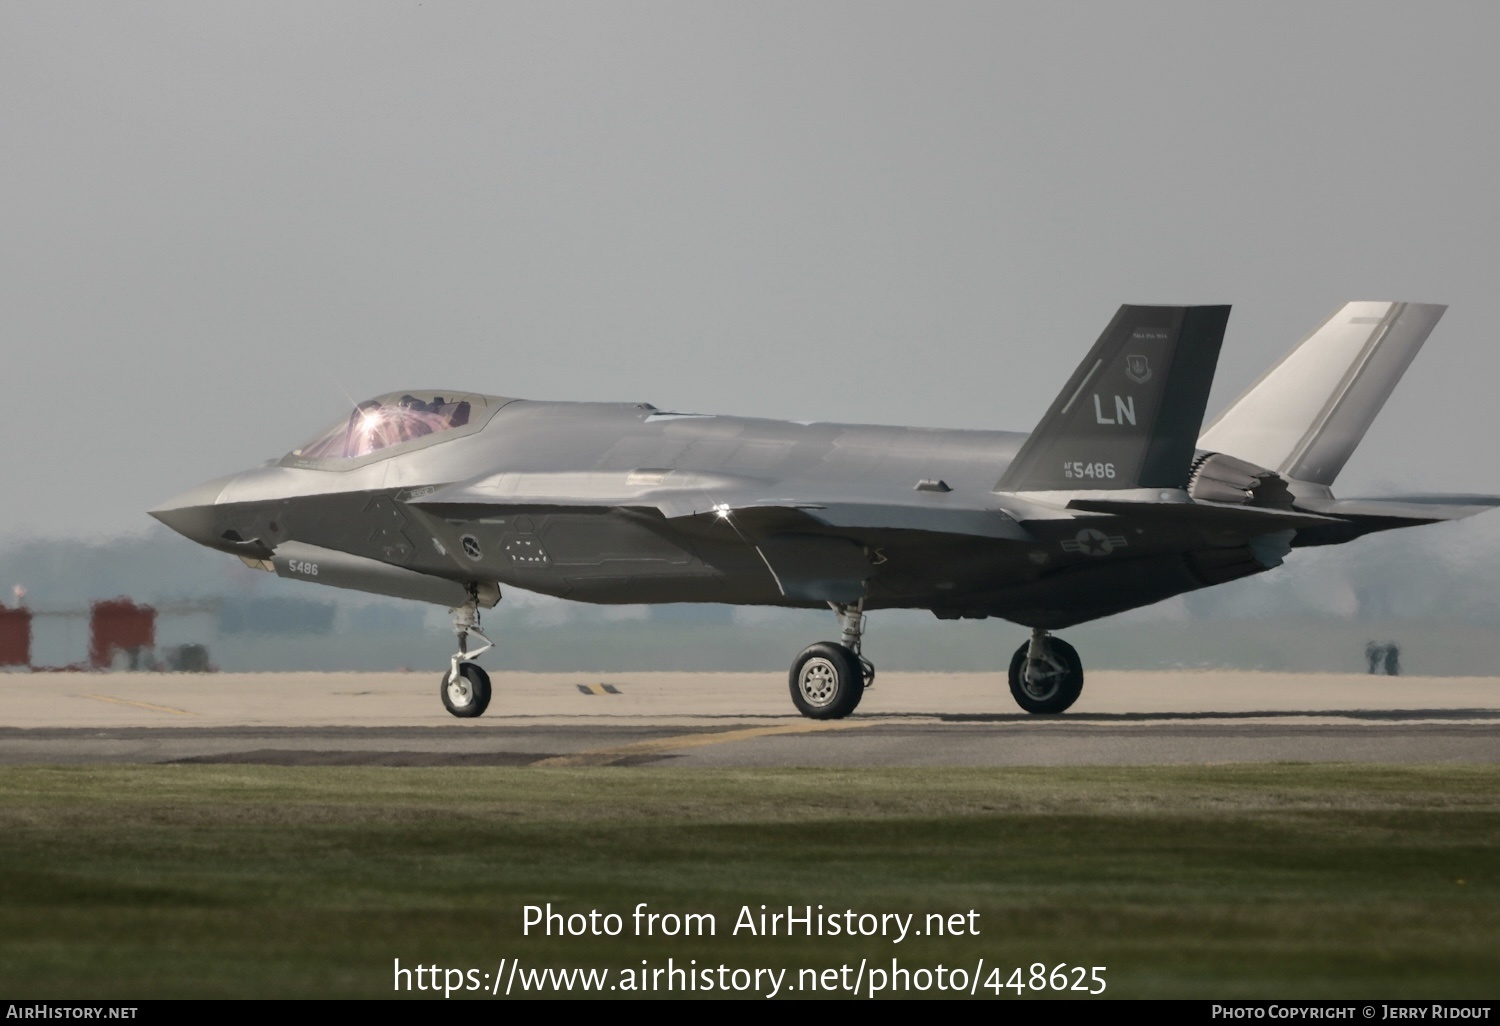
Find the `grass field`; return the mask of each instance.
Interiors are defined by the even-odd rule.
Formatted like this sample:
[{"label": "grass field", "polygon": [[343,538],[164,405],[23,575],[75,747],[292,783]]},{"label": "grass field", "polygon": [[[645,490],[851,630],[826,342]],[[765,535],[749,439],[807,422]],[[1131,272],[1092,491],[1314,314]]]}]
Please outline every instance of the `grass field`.
[{"label": "grass field", "polygon": [[[1159,768],[782,770],[309,768],[177,766],[0,769],[0,988],[7,997],[391,996],[394,961],[494,972],[504,957],[529,967],[676,965],[817,968],[899,959],[909,968],[1054,965],[1105,966],[1109,997],[1500,997],[1500,767],[1287,765]],[[730,934],[740,906],[824,905],[828,911],[978,913],[979,937],[769,938]],[[522,937],[522,906],[548,903],[565,912],[621,912],[621,937]],[[716,937],[631,937],[630,911],[641,901],[657,912],[715,912]]]}]

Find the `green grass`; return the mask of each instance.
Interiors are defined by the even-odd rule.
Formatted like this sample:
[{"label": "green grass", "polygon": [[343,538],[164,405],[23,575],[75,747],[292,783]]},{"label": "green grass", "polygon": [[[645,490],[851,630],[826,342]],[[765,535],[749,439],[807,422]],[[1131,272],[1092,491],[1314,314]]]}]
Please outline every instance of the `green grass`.
[{"label": "green grass", "polygon": [[[899,957],[905,966],[1026,966],[1038,962],[1107,967],[1110,997],[1496,997],[1500,992],[1500,767],[1286,765],[1164,768],[747,770],[464,768],[445,769],[164,766],[0,769],[0,990],[9,997],[391,996],[393,961],[492,971],[501,958],[523,957],[525,964],[630,967],[696,958],[699,965],[822,967]],[[872,939],[731,936],[739,907],[764,903],[877,912],[979,912],[980,937]],[[626,913],[626,937],[523,938],[522,905],[551,902],[559,910]],[[717,913],[717,937],[644,940],[630,936],[628,913],[641,900],[657,911]]]}]

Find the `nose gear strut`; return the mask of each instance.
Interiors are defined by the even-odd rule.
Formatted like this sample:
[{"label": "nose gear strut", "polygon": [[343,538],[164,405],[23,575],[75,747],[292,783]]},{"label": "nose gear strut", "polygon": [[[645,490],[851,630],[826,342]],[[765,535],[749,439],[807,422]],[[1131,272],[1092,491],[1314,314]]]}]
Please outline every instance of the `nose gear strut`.
[{"label": "nose gear strut", "polygon": [[[457,675],[461,661],[470,661],[493,648],[494,644],[480,629],[480,614],[477,600],[473,598],[468,602],[451,610],[453,617],[453,629],[458,639],[458,651],[451,657],[450,672]],[[470,652],[467,646],[470,633],[476,636],[485,643],[482,647]]]},{"label": "nose gear strut", "polygon": [[[470,584],[470,600],[461,606],[452,608],[453,628],[458,644],[458,650],[450,659],[450,668],[441,681],[440,693],[445,706],[452,715],[468,718],[480,716],[488,706],[492,692],[489,676],[474,660],[494,647],[494,643],[480,630],[480,617],[477,585]],[[472,650],[467,646],[471,633],[483,642],[482,647]]]}]

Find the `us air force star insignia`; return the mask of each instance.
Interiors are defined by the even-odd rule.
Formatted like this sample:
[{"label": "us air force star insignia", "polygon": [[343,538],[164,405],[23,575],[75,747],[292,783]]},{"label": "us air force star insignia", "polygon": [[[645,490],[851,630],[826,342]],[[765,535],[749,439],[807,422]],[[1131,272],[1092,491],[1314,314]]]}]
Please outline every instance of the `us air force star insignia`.
[{"label": "us air force star insignia", "polygon": [[1139,384],[1143,384],[1151,379],[1152,375],[1147,356],[1141,355],[1129,355],[1126,359],[1126,374],[1133,381]]},{"label": "us air force star insignia", "polygon": [[1112,536],[1093,528],[1087,528],[1078,532],[1075,539],[1061,541],[1061,548],[1067,552],[1075,552],[1092,556],[1105,556],[1115,550],[1127,547],[1127,540],[1122,536]]}]

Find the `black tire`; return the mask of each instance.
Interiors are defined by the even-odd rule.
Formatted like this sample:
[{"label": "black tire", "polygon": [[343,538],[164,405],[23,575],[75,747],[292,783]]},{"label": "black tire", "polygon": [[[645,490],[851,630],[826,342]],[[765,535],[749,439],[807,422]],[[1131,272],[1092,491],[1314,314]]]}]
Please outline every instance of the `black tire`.
[{"label": "black tire", "polygon": [[443,704],[452,715],[464,718],[478,717],[484,713],[492,696],[491,682],[485,670],[476,663],[464,662],[459,664],[459,680],[450,683],[449,674],[444,675],[440,689]]},{"label": "black tire", "polygon": [[1010,690],[1017,704],[1028,713],[1041,714],[1062,713],[1073,705],[1081,694],[1084,679],[1081,661],[1075,649],[1063,640],[1048,637],[1048,646],[1051,656],[1060,665],[1035,683],[1023,683],[1022,673],[1025,668],[1029,643],[1021,645],[1012,658],[1009,671]]},{"label": "black tire", "polygon": [[864,673],[859,658],[847,647],[831,642],[820,642],[806,648],[792,664],[789,676],[789,687],[793,702],[802,715],[815,719],[838,719],[848,716],[858,706],[864,690]]}]

